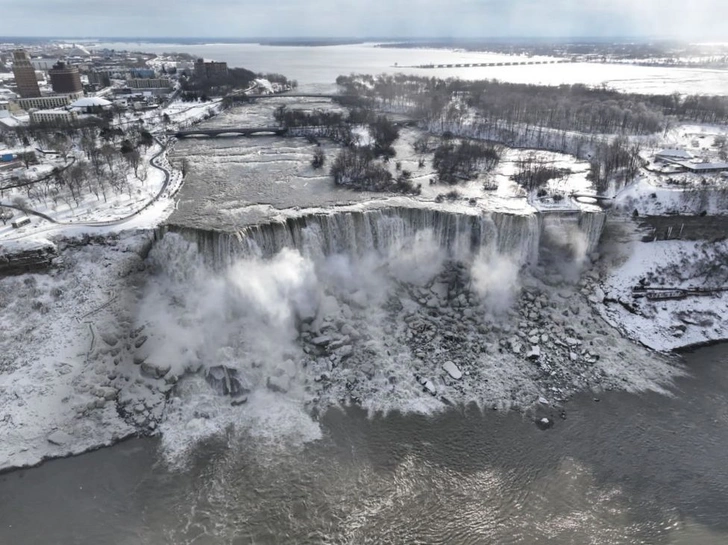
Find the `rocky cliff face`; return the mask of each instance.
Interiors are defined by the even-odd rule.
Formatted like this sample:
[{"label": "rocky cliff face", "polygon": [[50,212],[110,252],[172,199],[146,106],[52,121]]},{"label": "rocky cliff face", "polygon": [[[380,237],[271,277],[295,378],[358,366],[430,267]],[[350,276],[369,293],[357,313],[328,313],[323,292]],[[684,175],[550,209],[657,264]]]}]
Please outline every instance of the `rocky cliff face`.
[{"label": "rocky cliff face", "polygon": [[307,257],[316,258],[339,254],[359,256],[372,251],[385,254],[410,245],[425,233],[454,260],[467,260],[483,252],[507,255],[520,265],[534,264],[538,259],[540,247],[547,231],[567,245],[573,246],[575,252],[586,254],[596,249],[604,224],[604,212],[578,212],[567,214],[514,214],[497,212],[463,213],[427,208],[389,207],[362,211],[331,211],[308,214],[251,226],[236,232],[194,229],[171,225],[158,232],[158,238],[167,230],[179,233],[195,244],[208,263],[224,266],[241,257],[271,257],[285,248],[296,249]]},{"label": "rocky cliff face", "polygon": [[58,250],[54,244],[49,242],[42,244],[34,245],[31,247],[18,247],[6,245],[0,245],[0,276],[37,272],[43,271],[50,267],[53,262],[58,256]]}]

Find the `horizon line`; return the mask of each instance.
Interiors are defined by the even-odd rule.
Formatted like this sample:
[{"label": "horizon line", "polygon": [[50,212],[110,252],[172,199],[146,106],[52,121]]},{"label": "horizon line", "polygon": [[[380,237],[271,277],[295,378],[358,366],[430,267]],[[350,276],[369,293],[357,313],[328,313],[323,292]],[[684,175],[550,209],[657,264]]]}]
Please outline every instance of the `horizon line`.
[{"label": "horizon line", "polygon": [[[56,35],[0,35],[0,41],[7,39],[50,40],[69,40],[78,39],[91,40],[132,40],[136,41],[151,40],[198,40],[213,41],[231,40],[240,42],[247,41],[253,42],[268,41],[384,41],[481,41],[485,40],[502,41],[525,40],[548,40],[557,41],[590,40],[597,41],[620,40],[641,40],[670,41],[686,43],[697,40],[715,42],[717,38],[705,37],[693,38],[647,35],[625,35],[593,36],[585,35],[563,36],[526,35],[522,36],[402,36],[280,36],[244,36],[240,37],[230,36],[106,36],[90,35],[70,35],[66,36]],[[728,37],[724,38],[728,43]]]}]

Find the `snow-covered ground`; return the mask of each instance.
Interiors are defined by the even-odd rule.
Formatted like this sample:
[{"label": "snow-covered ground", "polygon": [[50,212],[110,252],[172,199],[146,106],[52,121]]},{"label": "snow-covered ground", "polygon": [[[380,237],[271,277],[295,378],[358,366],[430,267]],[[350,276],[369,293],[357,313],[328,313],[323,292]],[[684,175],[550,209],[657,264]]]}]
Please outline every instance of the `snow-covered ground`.
[{"label": "snow-covered ground", "polygon": [[[728,245],[725,241],[712,243],[676,240],[653,242],[643,242],[635,239],[620,245],[623,261],[607,271],[602,281],[602,289],[607,301],[598,307],[607,319],[630,337],[656,350],[666,351],[690,345],[728,339],[728,294],[721,292],[703,296],[689,296],[683,299],[669,300],[650,300],[643,297],[634,298],[633,288],[646,279],[651,287],[678,288],[703,287],[725,287],[725,278],[719,278],[725,270],[725,262]],[[716,266],[721,271],[705,274]]]},{"label": "snow-covered ground", "polygon": [[172,128],[182,128],[211,117],[220,112],[222,105],[222,99],[214,99],[208,102],[192,103],[177,101],[173,102],[165,108],[163,113],[168,115],[172,124]]},{"label": "snow-covered ground", "polygon": [[615,200],[614,206],[626,213],[632,213],[636,210],[639,216],[684,214],[691,215],[698,215],[702,213],[713,215],[722,215],[728,213],[728,180],[717,182],[710,186],[704,186],[699,183],[691,186],[683,187],[668,187],[660,185],[656,185],[653,177],[649,175],[640,177],[636,182],[620,192]]},{"label": "snow-covered ground", "polygon": [[[149,148],[142,159],[144,165],[140,168],[145,170],[144,180],[140,180],[131,171],[127,176],[128,192],[111,192],[106,200],[87,191],[82,193],[80,202],[76,203],[69,197],[55,202],[50,198],[39,203],[33,202],[29,207],[64,224],[114,221],[134,213],[156,196],[161,189],[165,180],[164,172],[149,165],[150,159],[160,151],[160,146],[156,145]],[[29,235],[48,226],[48,222],[36,216],[30,215],[31,224],[15,229],[9,224],[0,227],[0,242],[5,239],[17,238]],[[25,196],[24,187],[5,192],[4,202],[13,203],[14,198]],[[15,211],[16,217],[25,217],[21,211]]]},{"label": "snow-covered ground", "polygon": [[49,274],[30,274],[0,278],[0,457],[0,469],[35,464],[45,458],[77,453],[114,442],[136,431],[119,416],[117,404],[120,389],[137,390],[137,385],[124,383],[123,374],[114,361],[114,349],[104,342],[102,335],[113,323],[112,334],[119,335],[118,309],[125,306],[130,295],[130,275],[144,264],[139,255],[148,241],[148,236],[133,236],[98,244],[66,248],[62,253],[62,263]]}]

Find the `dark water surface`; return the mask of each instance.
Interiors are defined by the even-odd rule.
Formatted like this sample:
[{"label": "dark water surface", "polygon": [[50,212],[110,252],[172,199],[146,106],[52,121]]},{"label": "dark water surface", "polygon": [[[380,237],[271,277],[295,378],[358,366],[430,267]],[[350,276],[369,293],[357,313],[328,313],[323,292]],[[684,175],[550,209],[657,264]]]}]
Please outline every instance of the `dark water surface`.
[{"label": "dark water surface", "polygon": [[611,392],[574,400],[567,405],[568,418],[543,432],[519,414],[456,410],[434,417],[392,415],[370,419],[358,411],[331,411],[322,418],[324,438],[303,448],[230,437],[198,448],[187,470],[170,471],[158,455],[159,441],[152,439],[134,440],[87,454],[0,476],[0,544],[261,544],[265,543],[620,544],[728,544],[728,344],[705,348],[685,356],[691,376],[678,380],[672,397]]}]

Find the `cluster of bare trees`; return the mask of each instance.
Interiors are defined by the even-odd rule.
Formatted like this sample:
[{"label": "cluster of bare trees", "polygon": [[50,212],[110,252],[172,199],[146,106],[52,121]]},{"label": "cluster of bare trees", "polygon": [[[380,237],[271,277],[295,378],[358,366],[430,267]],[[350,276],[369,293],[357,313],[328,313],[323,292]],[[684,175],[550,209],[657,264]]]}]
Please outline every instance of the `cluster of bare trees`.
[{"label": "cluster of bare trees", "polygon": [[384,191],[388,189],[392,182],[392,175],[384,166],[374,161],[373,155],[367,149],[344,148],[336,157],[331,168],[331,174],[336,184],[351,186],[361,190]]},{"label": "cluster of bare trees", "polygon": [[[290,134],[308,136],[315,144],[317,137],[330,138],[344,146],[331,165],[331,174],[336,184],[349,186],[360,190],[375,191],[389,191],[407,193],[415,193],[420,191],[412,183],[410,172],[399,169],[396,177],[377,159],[381,157],[385,163],[397,155],[393,145],[399,136],[399,127],[388,118],[358,104],[346,115],[339,112],[326,111],[317,109],[310,111],[280,107],[273,113],[277,123],[288,129]],[[322,168],[325,162],[325,155],[319,146],[315,151],[311,163],[314,168]],[[370,142],[363,142],[358,134],[353,131],[352,126],[358,126],[367,128]]]},{"label": "cluster of bare trees", "polygon": [[[483,172],[488,172],[495,168],[500,160],[501,152],[500,146],[489,142],[476,142],[465,140],[456,143],[449,139],[440,144],[435,151],[433,159],[433,166],[438,174],[438,182],[452,184],[473,179]],[[417,146],[427,145],[417,142]]]},{"label": "cluster of bare trees", "polygon": [[201,97],[218,96],[223,96],[237,89],[247,89],[257,76],[254,72],[241,68],[230,68],[225,72],[218,73],[211,77],[198,77],[194,74],[190,74],[185,77],[180,78],[181,88],[189,100],[196,100]]},{"label": "cluster of bare trees", "polygon": [[418,194],[422,188],[413,184],[410,171],[401,170],[396,179],[385,166],[376,160],[372,150],[366,147],[360,148],[345,147],[336,157],[331,168],[331,174],[336,184],[351,187],[358,190],[371,191],[387,191],[410,194]]},{"label": "cluster of bare trees", "polygon": [[277,108],[274,112],[274,118],[279,125],[286,128],[320,126],[334,126],[341,125],[347,122],[346,116],[340,112],[328,111],[317,109],[312,110],[290,109],[283,105]]},{"label": "cluster of bare trees", "polygon": [[357,125],[367,127],[372,141],[371,146],[372,150],[376,156],[383,156],[388,159],[396,155],[393,145],[399,135],[399,128],[385,116],[377,115],[371,110],[359,107],[351,110],[347,116],[341,113],[316,109],[310,111],[297,109],[289,109],[281,105],[274,113],[274,118],[279,125],[288,129],[293,134],[302,134],[330,138],[346,146],[356,145],[360,143],[350,127]]},{"label": "cluster of bare trees", "polygon": [[417,113],[425,120],[458,115],[458,109],[452,110],[453,103],[459,102],[471,108],[488,124],[496,123],[511,128],[520,125],[536,125],[550,129],[605,134],[651,134],[665,129],[671,116],[693,121],[718,123],[728,121],[728,98],[715,96],[645,95],[623,93],[603,88],[589,88],[582,84],[553,86],[506,83],[493,80],[465,81],[454,79],[445,80],[399,74],[378,76],[364,75],[340,76],[336,81],[347,93],[378,100],[383,106],[396,109],[404,108]]},{"label": "cluster of bare trees", "polygon": [[598,193],[605,193],[609,188],[610,182],[622,187],[632,181],[638,173],[641,165],[640,150],[640,145],[624,137],[617,137],[608,142],[597,145],[591,155],[590,161],[590,171],[588,177],[593,183]]},{"label": "cluster of bare trees", "polygon": [[313,169],[319,169],[324,166],[326,157],[321,147],[317,147],[314,152],[313,157],[311,162]]},{"label": "cluster of bare trees", "polygon": [[126,130],[85,126],[51,130],[25,129],[16,134],[17,139],[29,145],[31,137],[43,150],[38,153],[54,153],[63,159],[64,165],[55,167],[50,174],[35,179],[28,171],[5,182],[0,189],[0,197],[17,187],[25,193],[24,201],[30,208],[36,203],[55,208],[59,203],[66,203],[71,210],[78,207],[87,195],[93,194],[97,200],[107,202],[110,196],[126,193],[131,197],[134,188],[129,179],[131,172],[143,184],[147,178],[147,167],[142,158],[145,151],[155,143],[152,135],[140,127],[134,126]]},{"label": "cluster of bare trees", "polygon": [[723,161],[728,160],[728,140],[725,135],[717,135],[714,139],[713,145],[717,148],[719,157]]},{"label": "cluster of bare trees", "polygon": [[547,162],[545,158],[536,153],[530,153],[518,159],[516,162],[517,172],[510,177],[528,192],[541,191],[552,179],[564,179],[571,174],[570,169],[558,168]]},{"label": "cluster of bare trees", "polygon": [[675,116],[680,119],[704,123],[728,123],[728,97],[720,96],[689,95],[685,96],[675,93],[671,95],[657,95],[645,97],[647,101],[652,105],[661,109],[665,115]]},{"label": "cluster of bare trees", "polygon": [[310,111],[293,109],[289,109],[284,106],[281,106],[274,111],[274,117],[277,123],[288,130],[290,134],[315,138],[328,138],[347,146],[356,144],[356,138],[345,116],[338,112],[330,112],[317,109]]}]

